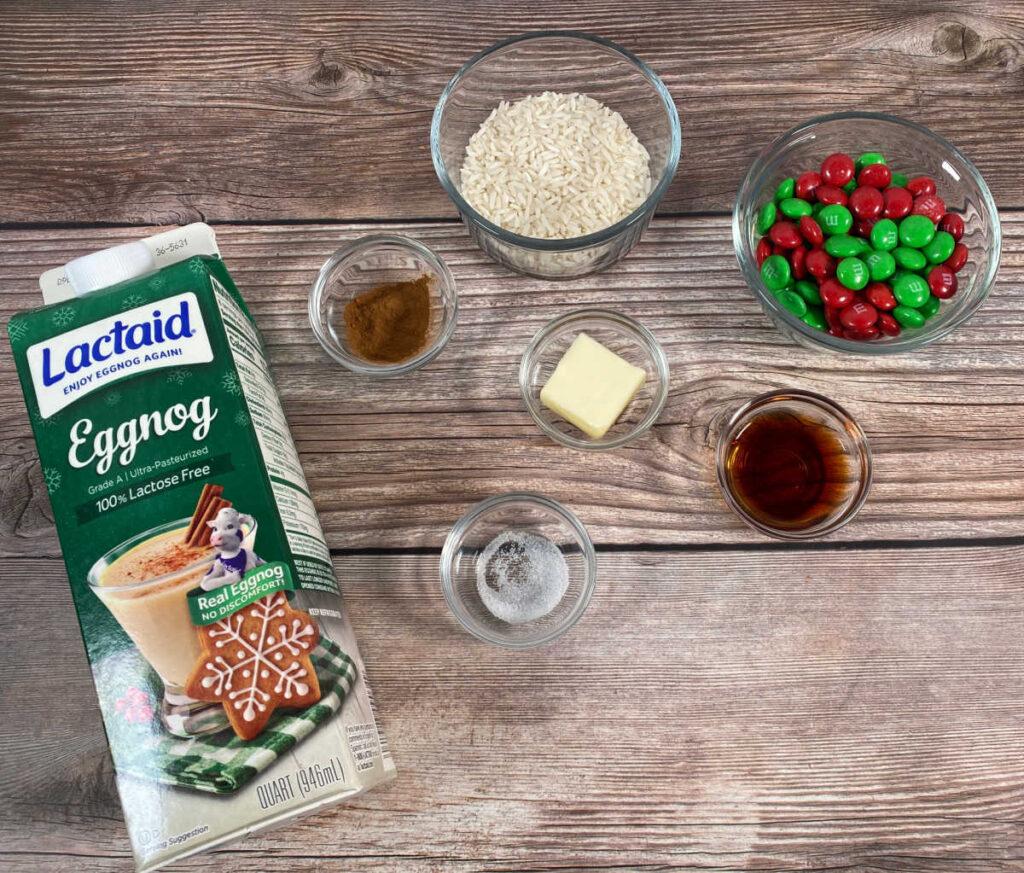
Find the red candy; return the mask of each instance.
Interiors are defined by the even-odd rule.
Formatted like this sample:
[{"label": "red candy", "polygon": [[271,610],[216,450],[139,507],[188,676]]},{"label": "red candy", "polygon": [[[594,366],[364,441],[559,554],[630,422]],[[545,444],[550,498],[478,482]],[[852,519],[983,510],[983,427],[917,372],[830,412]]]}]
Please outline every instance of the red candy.
[{"label": "red candy", "polygon": [[959,243],[965,230],[964,222],[961,216],[955,213],[947,212],[939,222],[939,230],[947,232]]},{"label": "red candy", "polygon": [[969,257],[969,250],[963,243],[959,242],[955,245],[952,255],[943,263],[955,273],[962,269]]},{"label": "red candy", "polygon": [[821,176],[826,183],[833,186],[842,187],[854,178],[855,166],[853,159],[845,153],[834,153],[825,158],[821,166]]},{"label": "red candy", "polygon": [[887,165],[880,163],[865,166],[861,170],[858,176],[858,186],[868,186],[880,189],[884,188],[889,185],[892,179],[892,173]]},{"label": "red candy", "polygon": [[954,271],[943,263],[932,268],[928,275],[928,284],[932,294],[939,299],[947,299],[953,296],[958,288],[958,280]]},{"label": "red candy", "polygon": [[864,291],[864,295],[867,301],[877,309],[887,312],[895,308],[898,303],[888,284],[881,282],[875,282],[868,285]]},{"label": "red candy", "polygon": [[815,248],[808,252],[806,259],[806,267],[808,272],[820,282],[836,274],[836,260],[821,248]]},{"label": "red candy", "polygon": [[786,256],[790,250],[778,244],[774,244],[772,247],[772,253],[778,255]]},{"label": "red candy", "polygon": [[769,238],[776,246],[780,246],[784,249],[794,249],[802,245],[803,239],[795,224],[786,220],[778,220],[770,229],[768,233]]},{"label": "red candy", "polygon": [[810,216],[803,216],[799,218],[798,229],[805,240],[812,246],[822,246],[824,239],[824,235],[822,229],[815,219]]},{"label": "red candy", "polygon": [[790,252],[790,259],[793,278],[799,280],[805,279],[807,275],[806,262],[807,249],[801,245]]},{"label": "red candy", "polygon": [[840,317],[840,310],[825,306],[824,312],[825,318],[830,328],[829,332],[836,336],[842,336],[844,329]]},{"label": "red candy", "polygon": [[772,248],[771,244],[766,237],[759,241],[755,250],[755,257],[759,270],[763,263],[772,253]]},{"label": "red candy", "polygon": [[936,225],[941,220],[946,213],[946,207],[944,202],[937,194],[926,194],[914,198],[912,214],[924,215],[931,219]]},{"label": "red candy", "polygon": [[904,187],[886,188],[883,192],[884,207],[883,217],[895,220],[909,215],[913,206],[914,196]]},{"label": "red candy", "polygon": [[854,303],[856,298],[855,293],[841,284],[835,278],[830,278],[822,282],[819,288],[819,293],[822,301],[827,309],[842,310]]},{"label": "red candy", "polygon": [[932,178],[924,176],[920,176],[909,180],[906,187],[913,197],[936,193],[936,183]]},{"label": "red candy", "polygon": [[862,341],[869,341],[879,337],[879,329],[874,324],[862,329],[848,329],[843,332],[843,336],[848,339]]},{"label": "red candy", "polygon": [[872,305],[864,301],[857,300],[841,310],[840,319],[844,327],[848,330],[862,332],[875,324],[878,318],[878,310]]},{"label": "red candy", "polygon": [[817,189],[822,183],[822,177],[817,172],[809,171],[798,176],[795,182],[795,197],[806,200],[813,200]]},{"label": "red candy", "polygon": [[869,219],[865,220],[861,219],[857,219],[854,223],[852,230],[853,235],[861,237],[866,239],[870,238],[871,230],[878,219]]},{"label": "red candy", "polygon": [[883,194],[878,188],[865,186],[861,186],[854,189],[850,194],[848,199],[850,211],[858,218],[863,220],[876,219],[881,216],[884,206]]},{"label": "red candy", "polygon": [[840,187],[829,184],[823,184],[816,190],[816,195],[819,203],[826,205],[836,204],[846,206],[848,202],[848,198],[846,192]]},{"label": "red candy", "polygon": [[901,327],[894,317],[884,312],[879,314],[879,317],[877,325],[880,331],[887,336],[895,337],[899,335],[901,331]]}]

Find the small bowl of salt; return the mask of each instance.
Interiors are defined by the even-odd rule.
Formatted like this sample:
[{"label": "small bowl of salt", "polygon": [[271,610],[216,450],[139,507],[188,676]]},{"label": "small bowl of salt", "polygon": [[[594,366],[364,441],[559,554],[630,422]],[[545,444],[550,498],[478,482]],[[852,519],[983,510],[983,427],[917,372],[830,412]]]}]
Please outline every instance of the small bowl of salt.
[{"label": "small bowl of salt", "polygon": [[511,493],[486,499],[469,510],[453,527],[441,552],[440,573],[445,598],[454,615],[466,630],[483,641],[513,649],[526,649],[551,642],[572,627],[586,610],[596,583],[596,556],[590,537],[575,515],[555,500],[531,493]]}]

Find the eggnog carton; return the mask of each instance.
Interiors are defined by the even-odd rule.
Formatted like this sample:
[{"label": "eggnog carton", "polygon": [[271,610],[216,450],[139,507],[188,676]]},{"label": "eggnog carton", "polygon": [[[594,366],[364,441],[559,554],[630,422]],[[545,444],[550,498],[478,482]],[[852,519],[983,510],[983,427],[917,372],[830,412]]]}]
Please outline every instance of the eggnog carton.
[{"label": "eggnog carton", "polygon": [[41,276],[45,307],[11,317],[8,329],[107,732],[129,835],[140,870],[149,870],[360,793],[394,776],[394,764],[380,729],[354,636],[344,612],[330,557],[273,381],[261,337],[219,254],[211,228],[199,223],[79,259]]}]

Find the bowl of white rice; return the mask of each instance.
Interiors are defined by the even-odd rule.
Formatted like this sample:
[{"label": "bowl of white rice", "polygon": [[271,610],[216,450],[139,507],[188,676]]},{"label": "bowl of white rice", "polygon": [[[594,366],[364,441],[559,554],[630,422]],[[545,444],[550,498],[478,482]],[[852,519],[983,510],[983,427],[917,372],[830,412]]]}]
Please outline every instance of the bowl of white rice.
[{"label": "bowl of white rice", "polygon": [[437,175],[479,246],[495,260],[516,271],[544,278],[571,278],[603,270],[626,255],[638,240],[674,176],[680,153],[680,124],[674,101],[658,76],[633,54],[607,40],[579,32],[545,31],[505,39],[472,58],[453,77],[438,100],[431,127],[431,153]]}]

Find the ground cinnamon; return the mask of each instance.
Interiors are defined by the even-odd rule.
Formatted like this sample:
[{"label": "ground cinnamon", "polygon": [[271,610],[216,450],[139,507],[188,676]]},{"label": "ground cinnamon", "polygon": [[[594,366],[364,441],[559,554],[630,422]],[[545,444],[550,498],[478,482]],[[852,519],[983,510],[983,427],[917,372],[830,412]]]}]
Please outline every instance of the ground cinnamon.
[{"label": "ground cinnamon", "polygon": [[380,285],[351,299],[345,307],[344,316],[348,343],[353,353],[368,361],[376,363],[398,363],[415,356],[425,348],[430,321],[430,278],[427,274],[413,280]]}]

